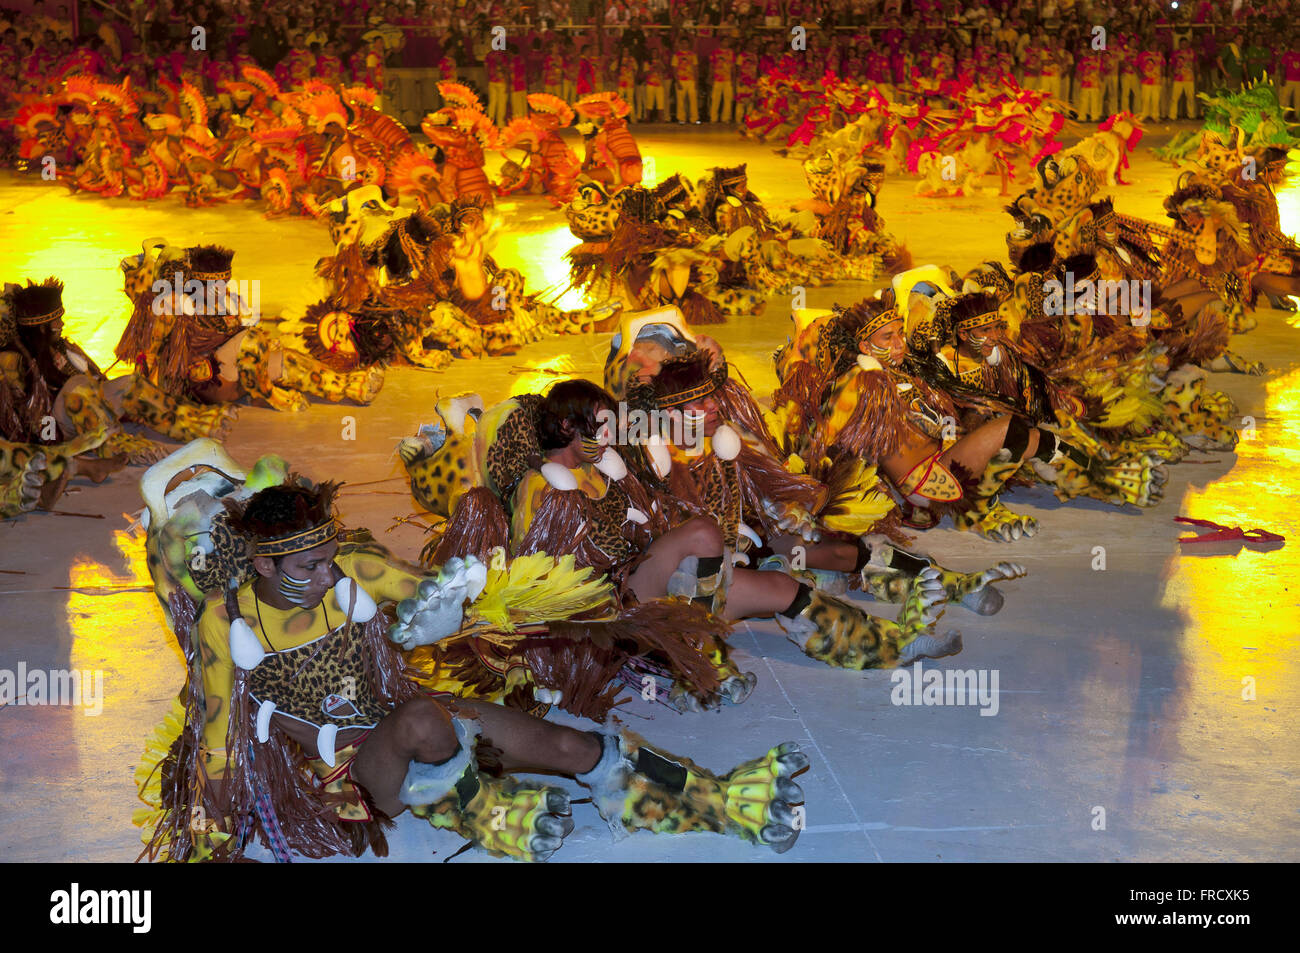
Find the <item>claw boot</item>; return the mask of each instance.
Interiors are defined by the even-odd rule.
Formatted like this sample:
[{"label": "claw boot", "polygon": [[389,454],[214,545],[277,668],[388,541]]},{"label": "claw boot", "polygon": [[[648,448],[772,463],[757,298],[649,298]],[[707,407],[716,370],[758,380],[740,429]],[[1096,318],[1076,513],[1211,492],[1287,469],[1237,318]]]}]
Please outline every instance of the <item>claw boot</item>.
[{"label": "claw boot", "polygon": [[451,829],[493,855],[542,862],[550,858],[573,828],[568,792],[552,787],[531,788],[510,777],[498,779],[480,774],[474,755],[481,726],[467,719],[452,719],[459,745],[453,756],[438,765],[412,761],[398,796],[402,802],[411,806],[413,815],[427,819],[433,827]]},{"label": "claw boot", "polygon": [[701,606],[717,617],[725,610],[727,592],[731,576],[729,560],[724,556],[711,557],[688,557],[684,558],[667,582],[667,595],[683,597]]},{"label": "claw boot", "polygon": [[754,673],[741,671],[730,657],[729,646],[719,638],[708,652],[709,661],[720,682],[717,692],[705,697],[682,679],[674,681],[668,695],[668,703],[681,712],[699,712],[719,709],[724,704],[743,704],[752,693],[758,680]]},{"label": "claw boot", "polygon": [[1207,390],[1208,374],[1193,365],[1185,365],[1169,374],[1159,396],[1164,405],[1166,422],[1169,429],[1191,446],[1201,450],[1232,450],[1238,440],[1237,431],[1227,422],[1236,416],[1236,407],[1230,398],[1220,392],[1212,392]]},{"label": "claw boot", "polygon": [[1053,486],[1054,496],[1063,501],[1084,496],[1120,505],[1131,503],[1143,507],[1154,505],[1161,499],[1168,472],[1157,456],[1144,455],[1125,457],[1112,456],[1108,459],[1090,455],[1060,439],[1057,435],[1044,431],[1055,443],[1044,445],[1029,463],[1041,479]]},{"label": "claw boot", "polygon": [[980,615],[992,615],[999,611],[1004,603],[1004,596],[992,583],[1001,579],[1012,579],[1025,575],[1025,569],[1017,563],[1003,562],[981,572],[966,573],[947,569],[937,564],[932,558],[907,552],[882,537],[863,541],[864,549],[869,547],[870,558],[860,571],[861,588],[880,602],[899,603],[903,601],[914,577],[926,568],[935,569],[943,586],[947,602],[960,605]]},{"label": "claw boot", "polygon": [[[929,634],[942,610],[944,595],[936,570],[928,567],[913,578],[902,601],[902,608],[897,622],[867,614],[848,601],[803,586],[789,609],[775,617],[779,625],[800,644],[805,654],[833,666],[855,670],[871,668],[891,668],[898,665],[901,651],[922,636]],[[960,637],[945,636],[943,640],[922,643],[921,647],[950,654],[960,650]]]},{"label": "claw boot", "polygon": [[602,735],[602,757],[590,771],[577,776],[578,782],[591,790],[593,803],[613,831],[649,830],[656,833],[684,833],[699,831],[728,834],[783,852],[792,848],[802,827],[801,814],[793,808],[804,801],[803,791],[791,778],[806,768],[809,762],[796,744],[786,743],[770,749],[765,755],[744,763],[719,778],[691,761],[654,748],[634,733]]},{"label": "claw boot", "polygon": [[1010,542],[1023,536],[1032,536],[1038,531],[1035,518],[1021,516],[1012,512],[1000,502],[999,495],[1005,484],[1021,466],[1020,462],[1014,459],[1010,451],[1004,448],[990,460],[974,489],[968,491],[968,508],[954,514],[954,524],[958,529],[975,532],[995,541]]},{"label": "claw boot", "polygon": [[283,369],[277,384],[282,387],[291,388],[305,394],[321,397],[332,402],[348,399],[363,405],[369,404],[378,394],[382,387],[384,379],[383,366],[375,365],[347,373],[333,371],[312,357],[295,351],[285,350],[283,354]]},{"label": "claw boot", "polygon": [[307,393],[334,402],[349,398],[363,405],[372,401],[383,385],[384,369],[378,365],[348,373],[335,372],[308,355],[286,349],[259,325],[249,329],[240,343],[236,362],[241,386],[250,395],[264,399],[278,410],[297,411],[308,408]]},{"label": "claw boot", "polygon": [[[44,453],[37,451],[15,470],[0,476],[0,519],[9,519],[34,509],[39,501],[46,478],[47,459]],[[4,442],[0,441],[1,450]]]},{"label": "claw boot", "polygon": [[236,409],[228,405],[199,405],[170,395],[139,374],[128,377],[129,384],[120,397],[121,413],[129,419],[145,425],[169,438],[185,442],[206,437],[222,439],[235,421]]},{"label": "claw boot", "polygon": [[130,464],[153,464],[168,455],[168,449],[159,443],[123,430],[118,416],[105,396],[102,384],[85,375],[79,375],[70,379],[60,391],[54,402],[53,413],[64,432],[80,435],[107,434],[106,438],[95,441],[94,455],[105,459],[124,456]]}]

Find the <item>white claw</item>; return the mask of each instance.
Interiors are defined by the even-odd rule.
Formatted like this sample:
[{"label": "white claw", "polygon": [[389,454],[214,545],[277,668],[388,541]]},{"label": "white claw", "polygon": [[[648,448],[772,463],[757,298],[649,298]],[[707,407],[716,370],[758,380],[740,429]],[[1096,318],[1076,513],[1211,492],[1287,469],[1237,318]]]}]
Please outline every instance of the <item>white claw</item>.
[{"label": "white claw", "polygon": [[336,763],[336,753],[335,744],[338,731],[338,726],[334,724],[326,724],[321,726],[318,732],[317,745],[319,756],[329,767],[334,767]]},{"label": "white claw", "polygon": [[230,624],[229,645],[231,658],[235,665],[244,670],[251,671],[264,659],[266,652],[249,625],[243,618],[237,618]]},{"label": "white claw", "polygon": [[256,738],[261,743],[266,743],[269,738],[269,729],[271,718],[277,707],[274,702],[268,700],[261,703],[256,718]]},{"label": "white claw", "polygon": [[[374,617],[378,610],[377,606],[372,597],[353,579],[346,576],[335,585],[334,592],[341,609],[345,615],[351,613],[352,619],[356,622],[364,624]],[[353,604],[355,598],[355,608]]]},{"label": "white claw", "polygon": [[466,599],[470,602],[474,602],[485,589],[488,567],[476,558],[471,556],[467,562],[465,573]]}]

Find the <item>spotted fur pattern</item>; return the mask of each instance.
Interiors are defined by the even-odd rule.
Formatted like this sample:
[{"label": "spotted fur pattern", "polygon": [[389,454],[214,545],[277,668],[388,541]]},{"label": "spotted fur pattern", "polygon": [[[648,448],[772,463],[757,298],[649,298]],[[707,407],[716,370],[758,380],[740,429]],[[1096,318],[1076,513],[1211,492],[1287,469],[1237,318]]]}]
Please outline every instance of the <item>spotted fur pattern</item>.
[{"label": "spotted fur pattern", "polygon": [[432,513],[449,518],[458,500],[475,485],[472,463],[474,452],[474,434],[448,434],[443,446],[431,454],[425,453],[418,440],[406,440],[398,447],[408,476],[412,495],[420,506]]}]

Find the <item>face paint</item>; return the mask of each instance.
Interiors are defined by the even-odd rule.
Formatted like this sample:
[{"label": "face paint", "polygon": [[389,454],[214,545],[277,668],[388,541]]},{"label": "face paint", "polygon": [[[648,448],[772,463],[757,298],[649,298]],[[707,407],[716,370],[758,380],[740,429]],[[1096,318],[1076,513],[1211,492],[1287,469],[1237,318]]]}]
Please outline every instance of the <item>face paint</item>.
[{"label": "face paint", "polygon": [[604,446],[598,438],[582,437],[580,443],[580,456],[584,462],[594,463],[602,457],[604,450]]},{"label": "face paint", "polygon": [[278,589],[281,595],[288,601],[296,605],[303,606],[305,602],[303,595],[311,583],[310,579],[300,580],[281,571]]}]

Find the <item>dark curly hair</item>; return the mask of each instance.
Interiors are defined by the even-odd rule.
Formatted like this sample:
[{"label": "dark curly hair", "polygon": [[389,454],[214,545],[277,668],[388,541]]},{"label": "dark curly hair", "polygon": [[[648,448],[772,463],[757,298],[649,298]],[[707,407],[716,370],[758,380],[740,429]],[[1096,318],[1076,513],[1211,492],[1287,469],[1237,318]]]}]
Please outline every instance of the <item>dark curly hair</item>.
[{"label": "dark curly hair", "polygon": [[231,527],[237,532],[254,540],[283,536],[320,525],[334,515],[334,504],[340,484],[329,482],[313,485],[296,481],[292,475],[289,482],[283,485],[268,487],[256,493],[241,506],[227,502]]},{"label": "dark curly hair", "polygon": [[598,415],[601,410],[616,411],[617,406],[613,396],[596,384],[587,380],[573,379],[558,382],[551,387],[538,406],[535,416],[537,433],[541,450],[546,451],[563,448],[571,442],[575,433],[588,437],[594,437],[599,427]]}]

